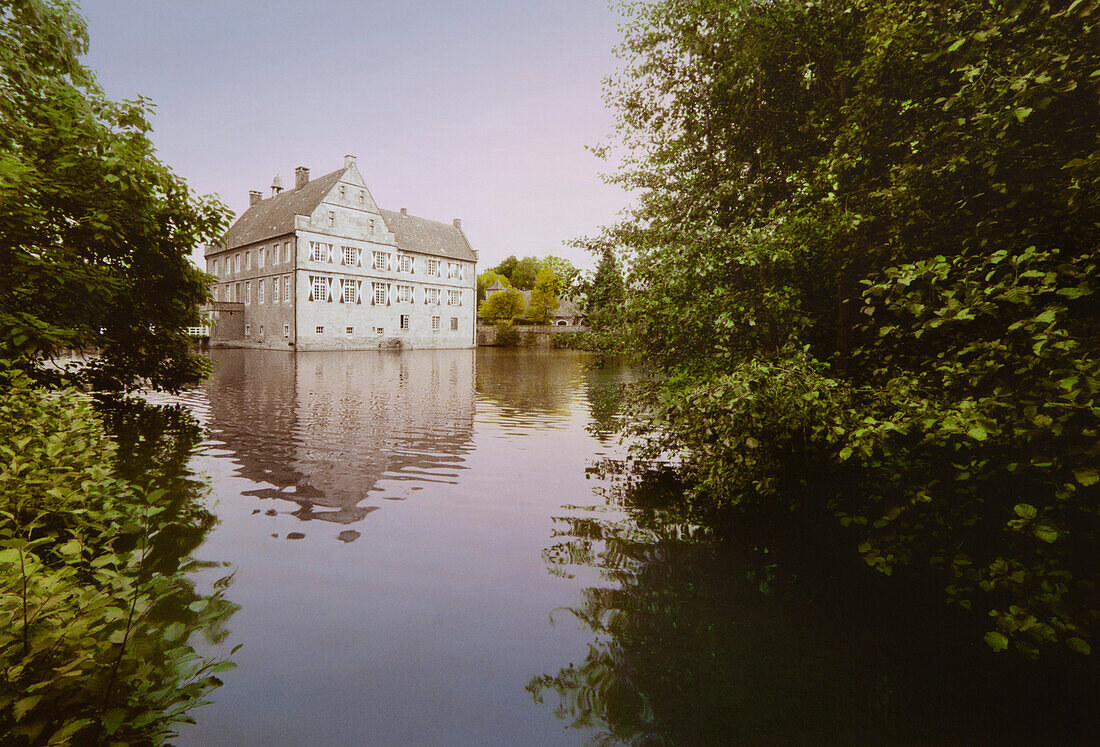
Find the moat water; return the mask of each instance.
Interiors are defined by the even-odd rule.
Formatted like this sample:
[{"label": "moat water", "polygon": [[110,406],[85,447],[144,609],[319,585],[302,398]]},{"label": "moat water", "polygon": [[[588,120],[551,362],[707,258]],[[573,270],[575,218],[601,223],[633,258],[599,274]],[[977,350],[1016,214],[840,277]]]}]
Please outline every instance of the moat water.
[{"label": "moat water", "polygon": [[[196,555],[236,570],[226,596],[240,605],[216,654],[240,645],[222,685],[180,731],[182,745],[578,744],[600,739],[645,743],[958,743],[1077,734],[1074,728],[1043,732],[1044,713],[1022,725],[1010,720],[1030,708],[1062,707],[1049,721],[1080,720],[1095,692],[1041,697],[1049,682],[1014,670],[999,687],[986,650],[929,632],[924,618],[883,614],[870,588],[844,612],[828,600],[788,592],[792,578],[758,549],[723,548],[684,539],[694,530],[639,519],[621,492],[623,448],[614,435],[618,385],[631,377],[623,368],[591,370],[581,352],[485,349],[454,351],[292,353],[236,350],[213,351],[214,375],[203,386],[177,397],[155,395],[152,401],[185,403],[204,426],[208,438],[191,465],[211,479],[210,503],[219,520]],[[214,567],[197,578],[208,586],[225,571]]]}]

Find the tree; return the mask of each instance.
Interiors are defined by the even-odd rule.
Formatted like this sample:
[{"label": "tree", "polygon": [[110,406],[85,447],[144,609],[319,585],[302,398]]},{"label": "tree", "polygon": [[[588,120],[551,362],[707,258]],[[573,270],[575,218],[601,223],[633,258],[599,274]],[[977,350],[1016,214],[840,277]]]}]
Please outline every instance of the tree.
[{"label": "tree", "polygon": [[110,102],[78,57],[87,51],[88,40],[84,23],[65,0],[7,1],[0,4],[0,178],[0,353],[41,378],[49,376],[45,360],[66,349],[94,346],[100,353],[79,375],[84,383],[103,388],[129,388],[144,385],[174,390],[202,378],[205,361],[194,352],[185,327],[199,325],[198,305],[207,299],[209,277],[191,265],[187,257],[198,244],[216,241],[227,225],[228,212],[217,200],[193,196],[183,181],[156,159],[150,137],[148,100]]},{"label": "tree", "polygon": [[641,192],[635,214],[604,238],[622,249],[630,266],[624,340],[660,377],[652,391],[649,454],[676,448],[695,487],[690,503],[711,524],[756,519],[765,524],[833,525],[852,551],[882,573],[938,580],[949,602],[987,614],[986,643],[1029,653],[1054,642],[1088,653],[1098,613],[1095,506],[1100,495],[1100,361],[1094,356],[1100,319],[1094,280],[1100,244],[1100,79],[1094,75],[1096,30],[1092,3],[927,4],[916,0],[795,2],[662,0],[626,5],[625,70],[609,91],[630,156],[616,180]]},{"label": "tree", "polygon": [[530,290],[534,288],[539,267],[539,261],[534,257],[527,256],[520,260],[514,267],[510,276],[513,287],[522,290]]},{"label": "tree", "polygon": [[480,307],[478,313],[479,318],[487,322],[493,322],[499,320],[509,320],[522,317],[525,311],[526,305],[523,295],[513,290],[499,291],[491,295]]},{"label": "tree", "polygon": [[613,330],[619,323],[623,304],[625,299],[624,282],[613,248],[605,243],[599,248],[600,256],[593,278],[586,288],[586,313],[589,323],[595,331]]},{"label": "tree", "polygon": [[537,278],[532,291],[526,314],[527,318],[537,324],[547,324],[553,311],[559,307],[559,301],[557,295],[558,280],[549,268],[544,267],[538,271]]},{"label": "tree", "polygon": [[515,268],[519,262],[519,261],[515,255],[511,255],[504,260],[495,267],[490,269],[500,275],[500,276],[508,279],[509,284],[511,284],[511,278]]},{"label": "tree", "polygon": [[539,261],[539,266],[550,270],[558,280],[557,294],[567,296],[571,295],[575,289],[575,284],[579,278],[580,272],[568,259],[548,254]]}]

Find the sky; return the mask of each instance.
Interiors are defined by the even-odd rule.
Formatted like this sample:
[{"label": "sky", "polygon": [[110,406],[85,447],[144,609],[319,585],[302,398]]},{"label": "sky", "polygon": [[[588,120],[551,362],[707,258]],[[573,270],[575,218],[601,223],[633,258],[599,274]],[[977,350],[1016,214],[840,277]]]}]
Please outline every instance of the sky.
[{"label": "sky", "polygon": [[82,0],[91,40],[87,62],[111,99],[150,98],[155,105],[152,139],[160,157],[199,194],[217,193],[237,216],[247,207],[250,188],[269,194],[274,175],[293,186],[295,166],[307,166],[314,178],[340,168],[345,154],[352,155],[379,206],[445,222],[459,217],[472,247],[480,252],[479,269],[491,267],[509,255],[560,255],[590,269],[594,258],[562,243],[613,222],[628,200],[623,191],[600,180],[609,167],[585,148],[608,142],[614,118],[602,101],[602,79],[614,71],[619,19],[605,0],[358,1],[256,2],[249,0]]}]

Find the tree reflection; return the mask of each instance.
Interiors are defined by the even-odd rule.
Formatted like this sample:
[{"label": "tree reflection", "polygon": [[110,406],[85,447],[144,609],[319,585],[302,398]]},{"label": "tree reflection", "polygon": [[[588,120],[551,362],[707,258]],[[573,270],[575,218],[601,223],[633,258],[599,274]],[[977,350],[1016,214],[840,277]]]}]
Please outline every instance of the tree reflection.
[{"label": "tree reflection", "polygon": [[[999,659],[981,647],[954,621],[943,620],[942,605],[909,592],[895,597],[874,573],[836,567],[820,557],[802,557],[742,541],[722,541],[682,521],[676,508],[684,503],[675,472],[666,466],[606,460],[591,469],[604,487],[608,505],[586,509],[585,515],[558,518],[555,544],[543,553],[552,574],[568,575],[583,567],[598,570],[604,583],[584,589],[579,603],[566,611],[594,636],[584,660],[533,678],[526,687],[539,703],[550,696],[557,714],[575,728],[593,731],[594,741],[643,744],[788,743],[881,743],[1077,742],[1096,724],[1092,698],[1097,682],[1095,671],[1049,663]],[[1056,712],[1064,715],[1054,723],[1045,714]]]}]

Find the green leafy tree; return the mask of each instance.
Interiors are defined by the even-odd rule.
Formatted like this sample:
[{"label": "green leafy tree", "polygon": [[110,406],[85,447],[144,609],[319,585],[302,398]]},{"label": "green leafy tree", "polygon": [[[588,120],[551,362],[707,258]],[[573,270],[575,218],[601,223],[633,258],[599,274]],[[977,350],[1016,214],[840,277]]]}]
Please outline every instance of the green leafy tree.
[{"label": "green leafy tree", "polygon": [[586,303],[585,312],[594,331],[601,332],[615,329],[620,322],[622,309],[625,298],[624,281],[616,256],[611,246],[603,245],[600,249],[600,256],[593,278],[586,288]]},{"label": "green leafy tree", "polygon": [[480,307],[478,313],[479,318],[489,323],[501,320],[509,320],[522,317],[526,309],[526,303],[522,294],[513,290],[499,291],[491,295]]},{"label": "green leafy tree", "polygon": [[537,324],[548,324],[552,314],[560,305],[557,295],[558,280],[550,269],[545,267],[539,270],[526,312],[527,318]]},{"label": "green leafy tree", "polygon": [[114,102],[107,99],[90,71],[78,58],[88,50],[87,30],[70,3],[58,0],[0,2],[0,262],[0,354],[43,377],[49,372],[43,361],[64,350],[94,346],[101,354],[82,370],[82,380],[99,387],[126,388],[145,385],[172,390],[196,381],[205,373],[203,359],[193,352],[185,327],[199,325],[198,305],[208,298],[208,276],[191,265],[188,258],[195,246],[217,240],[227,225],[228,211],[214,199],[194,197],[182,180],[156,159],[149,135],[150,104],[145,100]]},{"label": "green leafy tree", "polygon": [[511,286],[511,278],[514,271],[519,262],[518,258],[513,254],[504,260],[491,270],[502,277],[507,278]]},{"label": "green leafy tree", "polygon": [[522,290],[530,290],[534,288],[540,266],[538,258],[528,256],[518,261],[512,271],[510,277],[513,287]]},{"label": "green leafy tree", "polygon": [[561,296],[570,296],[575,292],[577,284],[580,278],[580,271],[568,259],[552,255],[548,255],[539,260],[539,266],[550,270],[558,280],[558,287],[556,292]]},{"label": "green leafy tree", "polygon": [[[928,4],[914,0],[795,2],[662,0],[628,5],[623,73],[608,91],[629,156],[616,180],[640,192],[636,212],[602,239],[624,251],[630,271],[623,322],[633,354],[661,373],[645,406],[654,423],[648,453],[676,449],[695,488],[689,503],[712,525],[756,519],[764,525],[832,526],[867,563],[883,573],[939,582],[949,603],[981,613],[988,645],[1033,654],[1053,642],[1087,654],[1098,614],[1095,506],[1100,495],[1100,360],[1095,355],[1100,318],[1095,283],[1100,237],[1100,76],[1095,75],[1095,3]],[[597,310],[610,308],[595,278],[590,291],[591,322],[604,326]]]}]

